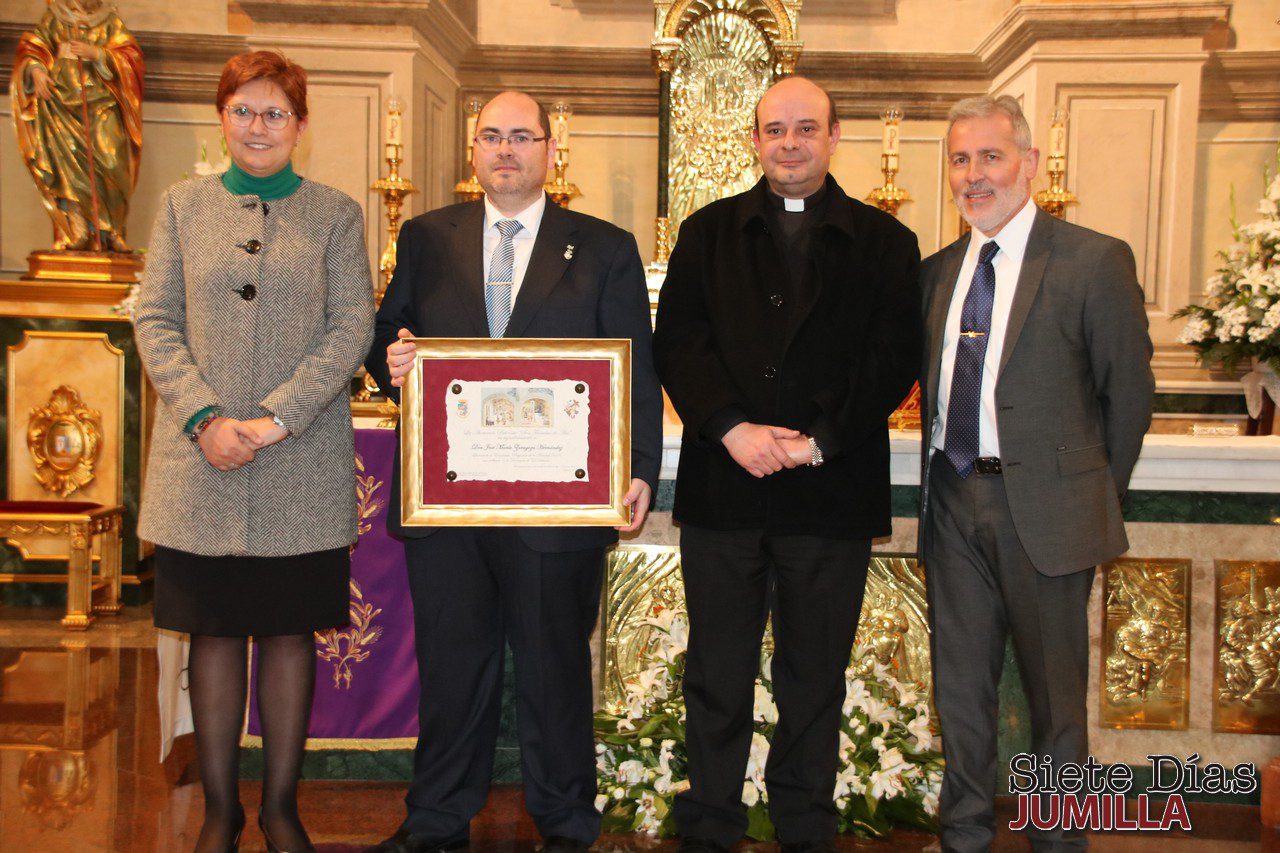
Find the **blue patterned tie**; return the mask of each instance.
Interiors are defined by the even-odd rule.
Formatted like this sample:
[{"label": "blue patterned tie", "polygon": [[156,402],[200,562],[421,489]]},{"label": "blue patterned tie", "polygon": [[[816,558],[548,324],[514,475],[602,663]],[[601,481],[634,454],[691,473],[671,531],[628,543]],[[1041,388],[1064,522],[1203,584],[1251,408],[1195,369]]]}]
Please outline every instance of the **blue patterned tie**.
[{"label": "blue patterned tie", "polygon": [[491,338],[503,337],[512,313],[512,294],[514,274],[514,237],[523,227],[518,220],[504,219],[495,223],[501,237],[490,259],[488,279],[485,286],[486,314]]},{"label": "blue patterned tie", "polygon": [[951,378],[950,394],[946,416],[944,452],[962,479],[968,477],[979,454],[979,418],[981,406],[981,391],[984,363],[990,330],[996,279],[992,259],[999,247],[993,240],[981,247],[978,263],[962,308],[960,331]]}]

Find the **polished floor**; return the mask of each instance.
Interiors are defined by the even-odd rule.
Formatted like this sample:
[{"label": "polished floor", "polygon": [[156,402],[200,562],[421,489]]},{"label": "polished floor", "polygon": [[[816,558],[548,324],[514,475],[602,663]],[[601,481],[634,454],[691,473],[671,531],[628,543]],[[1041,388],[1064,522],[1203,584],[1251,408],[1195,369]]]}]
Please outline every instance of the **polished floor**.
[{"label": "polished floor", "polygon": [[[78,634],[61,631],[54,609],[7,608],[0,610],[0,851],[122,851],[149,853],[190,850],[200,826],[202,800],[191,737],[179,739],[167,761],[160,763],[155,638],[146,610],[133,610]],[[300,799],[305,822],[320,851],[361,851],[394,830],[402,814],[403,787],[399,782],[303,781]],[[1280,835],[1261,828],[1256,807],[1190,805],[1195,832],[1156,834],[1094,833],[1090,840],[1094,851],[1280,851]],[[498,788],[473,828],[473,851],[536,851],[538,836],[523,810],[519,788]],[[879,843],[842,838],[839,849],[914,851],[937,849],[933,835],[901,832]],[[598,851],[674,850],[677,844],[628,835],[602,838]],[[996,851],[1030,850],[1025,839],[1006,831],[997,840]],[[262,836],[251,825],[242,841],[242,850],[263,851]],[[260,792],[258,782],[242,782],[242,799],[251,812]],[[1004,825],[1012,818],[1012,803],[1001,802]],[[775,850],[775,845],[743,845],[742,850]]]}]

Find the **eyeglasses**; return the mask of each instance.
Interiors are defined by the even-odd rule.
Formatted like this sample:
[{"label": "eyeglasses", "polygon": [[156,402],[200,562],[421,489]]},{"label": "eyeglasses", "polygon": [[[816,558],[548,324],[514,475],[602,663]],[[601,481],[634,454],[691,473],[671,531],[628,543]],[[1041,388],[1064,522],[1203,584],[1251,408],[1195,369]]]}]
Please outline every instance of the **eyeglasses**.
[{"label": "eyeglasses", "polygon": [[475,136],[475,142],[482,150],[493,151],[499,148],[504,140],[508,142],[512,150],[516,152],[526,151],[533,143],[549,140],[549,136],[533,136],[527,133],[517,133],[506,136],[489,133]]},{"label": "eyeglasses", "polygon": [[228,105],[223,108],[233,125],[240,127],[248,127],[252,125],[255,118],[260,116],[265,127],[270,130],[282,130],[288,125],[290,118],[296,114],[291,111],[286,111],[273,107],[261,112],[256,111],[244,105]]}]

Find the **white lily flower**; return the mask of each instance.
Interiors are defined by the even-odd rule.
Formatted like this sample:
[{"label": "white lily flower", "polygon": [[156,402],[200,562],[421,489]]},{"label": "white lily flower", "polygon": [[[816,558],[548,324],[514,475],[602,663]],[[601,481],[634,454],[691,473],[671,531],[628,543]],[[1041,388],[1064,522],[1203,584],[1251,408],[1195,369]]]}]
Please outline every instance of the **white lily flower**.
[{"label": "white lily flower", "polygon": [[618,765],[617,771],[619,780],[630,787],[644,781],[646,769],[644,763],[638,760],[633,759],[625,761]]},{"label": "white lily flower", "polygon": [[757,681],[755,685],[753,719],[770,724],[777,723],[777,710],[775,702],[771,693],[763,684]]},{"label": "white lily flower", "polygon": [[919,752],[932,749],[934,739],[929,720],[926,716],[918,715],[907,724],[907,729],[913,738],[915,750]]}]

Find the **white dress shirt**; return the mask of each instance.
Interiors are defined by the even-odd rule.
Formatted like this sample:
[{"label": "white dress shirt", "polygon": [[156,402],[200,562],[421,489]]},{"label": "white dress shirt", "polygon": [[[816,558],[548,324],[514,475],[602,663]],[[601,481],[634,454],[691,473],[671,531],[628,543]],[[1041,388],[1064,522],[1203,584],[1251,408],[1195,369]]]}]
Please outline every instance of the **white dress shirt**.
[{"label": "white dress shirt", "polygon": [[937,396],[937,415],[933,425],[931,448],[944,450],[947,412],[950,397],[952,373],[958,344],[963,306],[970,288],[982,246],[994,239],[1000,247],[992,260],[996,278],[993,308],[981,384],[979,423],[979,457],[999,457],[1000,449],[996,415],[995,388],[1011,308],[1029,235],[1038,208],[1029,198],[1022,209],[995,236],[987,237],[974,229],[963,261],[949,307],[944,332]]},{"label": "white dress shirt", "polygon": [[484,200],[485,214],[483,233],[483,265],[484,281],[488,281],[492,256],[502,237],[495,224],[501,219],[516,219],[523,227],[513,238],[514,257],[511,298],[513,307],[527,269],[548,196],[541,192],[535,202],[512,218],[504,216],[486,196]]}]

